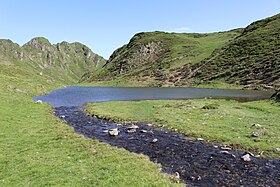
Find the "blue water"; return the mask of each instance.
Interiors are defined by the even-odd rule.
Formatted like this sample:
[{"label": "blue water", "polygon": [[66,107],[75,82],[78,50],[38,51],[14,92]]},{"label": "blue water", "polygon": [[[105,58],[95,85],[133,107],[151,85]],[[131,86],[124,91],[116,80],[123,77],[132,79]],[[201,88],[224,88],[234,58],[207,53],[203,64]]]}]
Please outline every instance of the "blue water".
[{"label": "blue water", "polygon": [[219,98],[234,99],[242,101],[247,101],[265,99],[269,98],[272,94],[269,92],[261,91],[241,90],[209,89],[187,88],[130,88],[108,87],[87,87],[72,86],[61,89],[53,90],[50,94],[39,96],[37,96],[32,99],[37,100],[41,100],[44,102],[49,102],[53,107],[66,106],[80,106],[86,103],[91,102],[99,102],[115,100],[156,100],[179,99],[208,98]]}]

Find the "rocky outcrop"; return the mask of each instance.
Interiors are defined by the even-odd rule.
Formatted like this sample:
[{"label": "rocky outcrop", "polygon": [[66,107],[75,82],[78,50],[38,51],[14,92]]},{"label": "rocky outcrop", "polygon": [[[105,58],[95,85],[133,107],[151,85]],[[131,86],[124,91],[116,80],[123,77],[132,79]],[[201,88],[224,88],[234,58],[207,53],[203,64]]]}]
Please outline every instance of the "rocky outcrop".
[{"label": "rocky outcrop", "polygon": [[110,57],[109,59],[104,66],[106,68],[115,75],[122,74],[126,73],[132,70],[139,69],[140,69],[148,65],[152,65],[158,62],[163,56],[166,51],[163,46],[164,45],[162,41],[153,40],[145,42],[142,42],[143,38],[146,38],[145,33],[139,33],[134,36],[128,44],[115,51]]},{"label": "rocky outcrop", "polygon": [[49,77],[64,81],[78,81],[82,75],[86,72],[92,71],[98,67],[102,67],[105,63],[105,59],[91,51],[88,47],[80,43],[72,43],[64,42],[56,44],[52,44],[45,38],[41,37],[37,37],[32,39],[21,47],[18,44],[14,43],[10,40],[0,40],[0,63],[8,64],[17,65],[21,64],[20,67],[29,70],[31,69],[38,74],[42,76],[49,76]]}]

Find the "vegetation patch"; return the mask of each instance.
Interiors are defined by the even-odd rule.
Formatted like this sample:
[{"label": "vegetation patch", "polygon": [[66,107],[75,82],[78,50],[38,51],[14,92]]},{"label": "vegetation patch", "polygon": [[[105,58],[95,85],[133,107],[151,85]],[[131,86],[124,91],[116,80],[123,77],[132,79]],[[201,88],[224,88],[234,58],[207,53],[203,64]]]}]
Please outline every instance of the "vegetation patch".
[{"label": "vegetation patch", "polygon": [[202,138],[208,141],[217,141],[223,144],[234,147],[238,149],[246,150],[266,157],[280,157],[279,151],[277,151],[280,146],[279,132],[280,128],[279,122],[280,118],[279,108],[279,104],[272,101],[266,100],[243,103],[231,100],[198,99],[196,100],[170,101],[166,100],[158,101],[115,101],[87,104],[86,109],[89,113],[119,121],[137,121],[149,123],[159,126],[165,127],[188,135],[197,138]]},{"label": "vegetation patch", "polygon": [[75,133],[73,129],[66,124],[54,117],[51,107],[47,103],[40,104],[32,100],[32,96],[44,94],[56,88],[66,86],[55,80],[51,82],[33,71],[28,71],[13,65],[8,65],[0,64],[0,150],[0,186],[183,186],[175,181],[169,176],[160,172],[162,166],[150,162],[148,157],[143,155],[133,154],[123,149],[116,148],[100,142],[86,138]]}]

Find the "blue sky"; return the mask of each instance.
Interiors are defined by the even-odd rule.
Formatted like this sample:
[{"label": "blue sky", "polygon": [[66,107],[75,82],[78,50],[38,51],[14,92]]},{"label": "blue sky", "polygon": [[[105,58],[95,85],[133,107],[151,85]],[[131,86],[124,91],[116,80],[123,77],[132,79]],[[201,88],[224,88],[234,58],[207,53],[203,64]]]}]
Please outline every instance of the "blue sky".
[{"label": "blue sky", "polygon": [[32,38],[38,36],[42,36],[48,38],[51,43],[57,43],[63,41],[73,42],[76,41],[86,44],[95,52],[106,58],[117,48],[128,42],[131,37],[137,32],[148,31],[187,32],[208,32],[221,31],[244,27],[254,21],[261,19],[280,13],[280,0],[191,0],[143,0],[139,1],[125,0],[20,0],[0,0],[0,38],[10,39],[21,45],[27,42]]}]

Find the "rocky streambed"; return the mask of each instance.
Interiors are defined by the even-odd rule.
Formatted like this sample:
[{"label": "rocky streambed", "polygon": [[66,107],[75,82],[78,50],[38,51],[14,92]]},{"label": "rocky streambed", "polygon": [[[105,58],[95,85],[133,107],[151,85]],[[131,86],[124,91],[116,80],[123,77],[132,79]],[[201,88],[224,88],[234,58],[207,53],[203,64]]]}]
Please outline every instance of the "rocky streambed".
[{"label": "rocky streambed", "polygon": [[117,124],[98,119],[88,115],[83,111],[81,107],[57,107],[55,110],[55,115],[64,120],[75,129],[76,133],[82,134],[86,137],[96,139],[102,142],[105,142],[113,146],[124,148],[132,152],[139,153],[149,156],[151,161],[162,164],[162,171],[172,174],[177,178],[184,181],[189,186],[280,186],[280,159],[263,159],[254,157],[252,154],[232,150],[228,147],[223,147],[218,144],[205,142],[200,140],[190,140],[187,136],[174,132],[169,131],[165,129],[154,127],[148,124],[138,123]]}]

